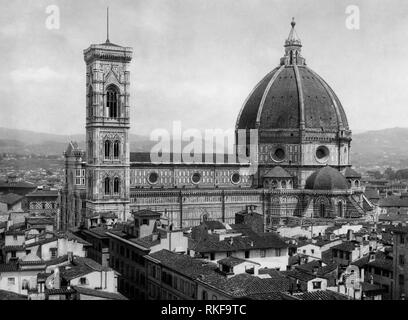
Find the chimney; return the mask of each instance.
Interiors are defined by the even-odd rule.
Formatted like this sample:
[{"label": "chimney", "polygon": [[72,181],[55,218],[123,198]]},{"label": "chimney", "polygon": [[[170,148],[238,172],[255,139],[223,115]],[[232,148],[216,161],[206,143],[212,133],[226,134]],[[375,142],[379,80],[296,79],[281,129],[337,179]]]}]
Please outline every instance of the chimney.
[{"label": "chimney", "polygon": [[73,253],[74,252],[71,251],[67,252],[68,258],[68,262],[72,263],[73,261]]},{"label": "chimney", "polygon": [[233,237],[230,237],[228,241],[231,246],[233,243]]},{"label": "chimney", "polygon": [[60,276],[59,269],[57,266],[54,270],[54,289],[60,289],[61,285],[61,281]]},{"label": "chimney", "polygon": [[316,275],[317,275],[319,268],[318,266],[314,266],[313,269],[313,274]]}]

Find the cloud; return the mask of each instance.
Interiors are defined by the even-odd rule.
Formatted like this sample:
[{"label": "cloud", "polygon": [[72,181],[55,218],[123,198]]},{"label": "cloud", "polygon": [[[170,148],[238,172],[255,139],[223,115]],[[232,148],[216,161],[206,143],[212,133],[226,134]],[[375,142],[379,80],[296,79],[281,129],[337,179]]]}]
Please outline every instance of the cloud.
[{"label": "cloud", "polygon": [[35,68],[30,68],[18,69],[11,71],[10,75],[12,80],[17,83],[22,82],[44,82],[52,80],[58,80],[64,78],[61,74],[53,70],[50,67],[46,66],[45,67]]}]

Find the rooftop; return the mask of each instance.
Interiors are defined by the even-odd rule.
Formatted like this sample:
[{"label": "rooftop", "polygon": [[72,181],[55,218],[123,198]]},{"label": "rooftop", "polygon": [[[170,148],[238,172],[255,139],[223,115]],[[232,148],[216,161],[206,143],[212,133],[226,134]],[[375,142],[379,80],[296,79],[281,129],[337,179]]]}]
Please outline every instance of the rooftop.
[{"label": "rooftop", "polygon": [[19,294],[9,291],[4,290],[0,290],[0,300],[27,300],[27,296]]},{"label": "rooftop", "polygon": [[114,293],[105,291],[86,288],[78,286],[73,286],[73,289],[80,294],[91,296],[98,297],[110,300],[128,300],[126,297],[119,293]]},{"label": "rooftop", "polygon": [[205,241],[196,241],[192,240],[193,246],[191,248],[197,252],[223,252],[258,249],[279,248],[287,248],[288,246],[279,235],[271,232],[260,235],[257,234],[248,230],[248,233],[242,236],[236,236],[222,240],[220,241],[217,236],[210,235]]},{"label": "rooftop", "polygon": [[259,263],[248,260],[231,256],[226,258],[225,258],[218,261],[219,264],[225,265],[230,267],[234,267],[238,265],[246,262],[255,264],[260,265]]},{"label": "rooftop", "polygon": [[24,196],[12,193],[7,193],[9,194],[0,194],[0,201],[1,203],[5,203],[9,205],[13,205],[24,199]]},{"label": "rooftop", "polygon": [[331,249],[336,249],[338,250],[350,252],[355,250],[356,247],[358,247],[358,243],[357,242],[349,241],[344,241],[344,242],[335,246],[331,247]]},{"label": "rooftop", "polygon": [[352,300],[349,296],[338,293],[334,291],[328,290],[322,291],[324,290],[320,290],[318,291],[299,293],[295,293],[294,296],[299,298],[302,300]]},{"label": "rooftop", "polygon": [[184,275],[194,279],[200,276],[213,273],[216,268],[217,270],[217,264],[205,262],[201,260],[195,259],[187,255],[176,254],[176,253],[164,249],[151,254],[149,256],[159,261],[162,265],[174,270]]}]

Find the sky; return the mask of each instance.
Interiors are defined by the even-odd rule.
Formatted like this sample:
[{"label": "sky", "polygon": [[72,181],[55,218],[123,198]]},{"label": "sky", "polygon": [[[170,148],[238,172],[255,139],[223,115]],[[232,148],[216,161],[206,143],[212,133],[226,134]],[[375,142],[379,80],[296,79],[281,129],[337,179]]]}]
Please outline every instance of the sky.
[{"label": "sky", "polygon": [[[333,0],[114,0],[58,0],[0,0],[0,58],[1,62],[0,85],[0,126],[59,134],[76,134],[85,132],[85,65],[82,52],[91,44],[106,41],[106,7],[110,6],[110,41],[117,44],[132,47],[134,51],[131,66],[131,133],[147,135],[156,128],[172,129],[173,121],[181,121],[182,129],[233,129],[244,100],[263,76],[277,66],[283,54],[283,44],[290,31],[290,20],[295,16],[297,33],[303,42],[302,54],[309,67],[325,79],[341,100],[353,132],[395,127],[408,127],[408,40],[408,2],[404,0],[381,1],[377,0]],[[351,15],[345,11],[348,5],[358,6],[360,15],[359,30],[346,28],[346,19]],[[48,29],[45,22],[50,15],[45,9],[53,4],[59,8],[60,24],[58,29]]]}]

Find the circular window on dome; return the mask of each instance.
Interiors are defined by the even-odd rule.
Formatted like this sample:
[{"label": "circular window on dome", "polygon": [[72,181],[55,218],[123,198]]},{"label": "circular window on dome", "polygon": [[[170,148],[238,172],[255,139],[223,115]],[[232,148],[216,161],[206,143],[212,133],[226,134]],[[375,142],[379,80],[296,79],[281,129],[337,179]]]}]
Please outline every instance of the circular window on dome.
[{"label": "circular window on dome", "polygon": [[283,147],[277,147],[271,152],[271,156],[274,161],[277,162],[281,162],[285,159],[286,153],[285,155],[285,151]]},{"label": "circular window on dome", "polygon": [[329,149],[325,146],[319,146],[316,150],[316,159],[320,162],[326,162],[328,160],[330,152],[329,153]]},{"label": "circular window on dome", "polygon": [[157,172],[151,172],[148,177],[148,181],[150,184],[154,184],[157,183],[158,179],[158,177],[159,177]]},{"label": "circular window on dome", "polygon": [[240,174],[238,173],[234,173],[231,175],[231,179],[232,183],[237,184],[240,182],[241,178]]},{"label": "circular window on dome", "polygon": [[201,179],[201,175],[197,172],[193,174],[191,178],[192,182],[195,184],[199,183]]}]

